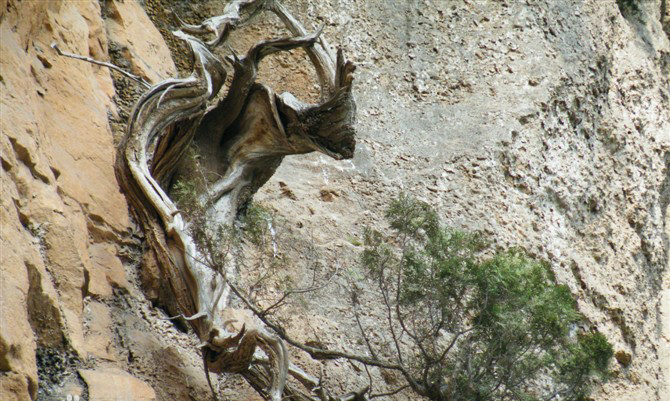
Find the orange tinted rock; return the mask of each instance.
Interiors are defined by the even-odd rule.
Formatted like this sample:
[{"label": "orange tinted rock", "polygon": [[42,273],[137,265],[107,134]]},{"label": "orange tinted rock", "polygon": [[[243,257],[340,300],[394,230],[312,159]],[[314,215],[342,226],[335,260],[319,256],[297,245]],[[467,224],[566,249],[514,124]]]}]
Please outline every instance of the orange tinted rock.
[{"label": "orange tinted rock", "polygon": [[89,370],[80,370],[79,372],[88,386],[89,396],[91,400],[141,401],[152,401],[156,399],[155,393],[152,387],[142,381],[119,369],[109,368],[111,369]]},{"label": "orange tinted rock", "polygon": [[109,296],[112,294],[112,287],[126,287],[128,284],[125,275],[125,271],[123,265],[120,260],[116,255],[115,245],[107,243],[98,243],[90,246],[89,251],[92,267],[88,290],[92,295]]},{"label": "orange tinted rock", "polygon": [[176,69],[170,53],[159,31],[155,27],[140,4],[135,1],[111,1],[107,4],[109,17],[106,22],[110,40],[116,42],[124,49],[123,53],[130,63],[132,72],[154,83],[176,76]]}]

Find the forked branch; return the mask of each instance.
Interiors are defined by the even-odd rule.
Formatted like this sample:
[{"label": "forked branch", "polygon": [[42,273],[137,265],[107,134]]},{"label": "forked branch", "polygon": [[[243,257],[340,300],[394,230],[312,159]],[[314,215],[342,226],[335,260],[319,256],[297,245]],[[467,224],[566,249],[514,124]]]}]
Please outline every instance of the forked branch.
[{"label": "forked branch", "polygon": [[[214,233],[222,227],[233,224],[239,210],[272,175],[285,155],[318,151],[338,159],[352,157],[355,144],[353,127],[355,107],[351,94],[353,64],[344,60],[341,50],[334,61],[320,35],[323,27],[310,35],[280,3],[268,0],[237,0],[227,4],[223,15],[210,18],[197,25],[182,23],[174,35],[187,43],[193,57],[193,70],[189,77],[167,79],[152,86],[145,81],[111,64],[63,52],[55,45],[58,54],[112,68],[148,89],[137,101],[130,115],[126,134],[119,146],[116,162],[117,179],[141,227],[179,310],[200,340],[206,370],[216,373],[239,372],[266,400],[281,401],[285,396],[300,400],[321,401],[359,399],[367,390],[338,398],[329,396],[318,380],[290,364],[285,342],[299,346],[317,358],[349,357],[392,369],[399,369],[396,365],[302,345],[287,337],[283,339],[271,333],[267,328],[284,337],[285,331],[261,316],[262,325],[255,327],[244,326],[237,334],[227,328],[234,259],[226,254],[214,261],[212,255],[219,255],[214,242],[197,243],[189,217],[179,209],[170,194],[175,176],[187,176],[188,172],[182,168],[183,155],[193,143],[200,151],[202,164],[220,178],[206,183],[196,198],[197,212],[206,217],[195,220],[206,233]],[[288,94],[278,96],[270,89],[255,82],[259,63],[270,54],[304,47],[317,70],[325,101],[315,106],[303,103]],[[249,12],[251,16],[265,9],[273,10],[284,22],[295,37],[263,41],[255,45],[241,58],[234,54],[226,60],[233,66],[234,74],[225,98],[214,107],[210,104],[223,87],[226,77],[223,63],[212,50],[224,43],[234,28],[244,23],[240,14]],[[305,386],[306,393],[286,383],[289,373]],[[207,43],[191,35],[210,34],[214,37]],[[282,299],[265,313],[281,304]]]}]

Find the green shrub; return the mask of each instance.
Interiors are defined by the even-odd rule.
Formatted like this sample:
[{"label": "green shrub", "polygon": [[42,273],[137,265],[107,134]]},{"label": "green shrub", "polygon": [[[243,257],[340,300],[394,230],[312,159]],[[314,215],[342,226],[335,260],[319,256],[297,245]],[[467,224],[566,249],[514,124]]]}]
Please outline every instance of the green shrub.
[{"label": "green shrub", "polygon": [[393,233],[388,237],[379,232],[370,230],[366,232],[362,264],[377,286],[391,318],[389,329],[399,355],[398,360],[407,371],[406,377],[416,392],[434,400],[546,400],[551,399],[578,400],[586,396],[594,378],[607,378],[607,367],[612,354],[612,347],[600,333],[582,333],[577,329],[585,323],[568,288],[557,283],[548,264],[533,260],[518,249],[500,252],[489,258],[480,256],[488,247],[479,235],[452,230],[442,226],[436,213],[430,206],[403,195],[392,203],[386,215]]}]

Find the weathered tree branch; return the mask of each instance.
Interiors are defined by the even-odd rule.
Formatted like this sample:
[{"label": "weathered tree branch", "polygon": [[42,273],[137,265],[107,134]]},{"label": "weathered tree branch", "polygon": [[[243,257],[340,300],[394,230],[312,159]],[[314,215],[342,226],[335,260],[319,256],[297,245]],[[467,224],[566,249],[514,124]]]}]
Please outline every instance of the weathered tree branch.
[{"label": "weathered tree branch", "polygon": [[190,34],[203,34],[212,33],[215,39],[207,43],[210,49],[219,46],[224,43],[232,30],[241,23],[241,12],[256,5],[256,9],[252,12],[252,16],[262,10],[265,5],[265,1],[253,0],[233,0],[227,4],[222,15],[211,17],[197,25],[188,24],[181,20],[173,10],[173,14],[181,26],[181,30]]},{"label": "weathered tree branch", "polygon": [[278,334],[286,342],[306,352],[315,359],[321,360],[326,359],[334,359],[343,358],[360,362],[370,366],[374,366],[382,368],[401,371],[405,370],[404,367],[396,363],[356,354],[349,353],[341,351],[315,347],[304,344],[290,337],[284,328],[280,325],[270,320],[268,316],[262,313],[263,311],[248,299],[244,295],[235,284],[229,283],[236,296],[241,299],[250,310],[268,327]]},{"label": "weathered tree branch", "polygon": [[[253,0],[237,0],[226,6],[223,15],[210,18],[198,25],[185,24],[174,34],[187,43],[193,54],[193,72],[188,78],[168,79],[153,86],[138,100],[130,116],[127,133],[119,147],[116,166],[117,178],[144,232],[179,309],[203,344],[202,351],[206,369],[212,373],[238,372],[267,399],[278,401],[285,395],[306,400],[318,399],[287,386],[287,374],[294,375],[311,392],[316,393],[320,383],[305,373],[290,365],[284,341],[262,327],[244,327],[235,335],[225,327],[234,259],[213,249],[221,245],[210,241],[200,245],[194,237],[186,215],[178,209],[169,194],[174,175],[180,173],[180,163],[187,148],[194,143],[199,152],[203,168],[221,178],[204,182],[204,192],[197,194],[197,202],[204,217],[197,221],[205,237],[234,222],[239,210],[272,175],[285,155],[319,151],[338,159],[352,157],[355,143],[353,127],[355,108],[351,95],[353,65],[345,60],[339,52],[336,66],[324,51],[313,51],[322,29],[309,35],[282,6],[272,2]],[[321,84],[328,87],[328,98],[320,105],[306,105],[289,95],[277,96],[268,88],[255,82],[259,64],[267,55],[299,47],[306,48],[316,66]],[[233,77],[226,96],[212,109],[210,103],[225,83],[226,73],[222,63],[211,51],[225,42],[233,28],[241,22],[240,12],[252,9],[251,15],[267,7],[273,10],[296,29],[290,29],[296,37],[264,41],[253,46],[241,59],[234,54],[226,60],[233,66]],[[190,34],[214,34],[214,39],[205,43]],[[217,254],[222,260],[211,260]]]},{"label": "weathered tree branch", "polygon": [[[321,48],[315,46],[306,49],[308,55],[316,70],[318,78],[320,83],[322,100],[333,94],[338,87],[337,75],[336,70],[337,66],[323,38],[320,43]],[[290,14],[286,8],[279,2],[273,1],[269,6],[270,10],[278,16],[293,35],[300,36],[304,36],[306,31],[302,24]]]},{"label": "weathered tree branch", "polygon": [[[283,329],[266,319],[268,312],[281,304],[289,294],[313,289],[290,291],[276,303],[259,312],[230,282],[227,256],[214,250],[219,245],[210,241],[198,245],[184,216],[169,196],[169,186],[184,154],[194,139],[202,152],[205,166],[223,178],[204,186],[211,189],[197,197],[207,219],[203,232],[212,234],[219,227],[232,224],[240,207],[271,177],[285,155],[319,151],[338,159],[352,157],[355,143],[353,127],[355,108],[351,95],[353,64],[345,61],[340,50],[335,67],[322,39],[323,50],[313,49],[322,28],[310,36],[281,4],[272,1],[238,0],[227,5],[223,15],[211,18],[198,25],[185,24],[173,34],[187,43],[193,56],[193,70],[190,76],[178,79],[172,78],[152,85],[112,64],[61,51],[56,44],[52,46],[60,55],[89,62],[116,70],[147,88],[131,112],[127,132],[120,144],[116,162],[116,175],[181,313],[202,342],[202,353],[206,371],[215,373],[232,372],[241,373],[258,392],[267,399],[278,401],[284,396],[307,401],[363,400],[368,388],[338,398],[330,396],[318,380],[290,363],[284,341],[299,347],[317,358],[345,357],[397,370],[395,365],[340,352],[324,350],[302,345],[287,337]],[[288,93],[278,97],[267,87],[255,83],[259,63],[265,56],[299,47],[305,47],[317,70],[325,100],[321,105],[303,104]],[[224,43],[233,28],[240,23],[240,11],[256,6],[252,15],[263,9],[273,9],[296,37],[264,41],[254,45],[242,59],[233,54],[227,61],[233,65],[234,76],[226,98],[208,112],[209,102],[217,95],[225,82],[226,72],[221,62],[210,50]],[[235,335],[227,330],[225,317],[231,288],[281,339],[263,329],[244,327]],[[287,373],[296,378],[313,396],[287,385]],[[207,44],[189,34],[213,33],[215,38]],[[221,260],[211,261],[213,255],[221,255]]]},{"label": "weathered tree branch", "polygon": [[106,67],[118,72],[127,77],[137,82],[145,88],[149,88],[151,84],[140,77],[130,73],[119,67],[111,63],[101,61],[93,59],[89,57],[79,55],[62,51],[56,42],[55,42],[50,45],[57,53],[60,56],[71,58],[79,60]]},{"label": "weathered tree branch", "polygon": [[233,54],[226,59],[234,68],[233,80],[226,96],[213,110],[208,113],[202,125],[200,137],[208,138],[212,145],[219,145],[223,140],[224,133],[239,116],[254,85],[258,70],[258,65],[263,58],[276,52],[292,50],[298,47],[305,47],[313,45],[321,32],[320,30],[312,35],[305,34],[295,38],[263,41],[252,47],[242,59]]}]

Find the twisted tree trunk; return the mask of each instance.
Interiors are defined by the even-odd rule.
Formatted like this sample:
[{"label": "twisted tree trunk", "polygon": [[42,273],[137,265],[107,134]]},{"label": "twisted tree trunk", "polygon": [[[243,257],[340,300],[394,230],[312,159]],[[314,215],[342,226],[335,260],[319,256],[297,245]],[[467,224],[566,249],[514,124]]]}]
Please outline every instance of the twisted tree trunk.
[{"label": "twisted tree trunk", "polygon": [[[290,365],[284,342],[263,327],[244,328],[237,334],[227,330],[224,311],[230,300],[230,271],[220,268],[224,263],[207,263],[211,258],[195,240],[186,215],[179,210],[169,195],[171,181],[187,148],[194,144],[199,151],[202,164],[221,178],[208,184],[196,198],[206,217],[198,222],[214,233],[219,227],[232,224],[241,208],[249,202],[254,194],[274,173],[284,156],[318,151],[337,159],[352,158],[355,144],[353,124],[356,107],[351,95],[353,65],[344,59],[341,50],[335,59],[319,36],[320,31],[310,35],[283,6],[273,1],[237,0],[227,6],[223,15],[211,18],[198,25],[185,24],[174,34],[188,44],[193,56],[193,72],[188,78],[166,80],[152,86],[137,102],[129,119],[127,133],[120,145],[116,163],[117,178],[156,258],[176,303],[200,340],[206,368],[212,372],[239,372],[267,399],[278,401],[287,395],[296,399],[332,399],[324,393],[317,395],[318,380]],[[322,103],[314,105],[301,103],[290,94],[275,95],[270,88],[255,82],[259,63],[269,54],[304,47],[317,71],[322,90]],[[264,41],[255,45],[241,58],[234,55],[225,60],[232,65],[234,72],[227,96],[215,106],[210,104],[223,86],[226,76],[222,61],[213,52],[215,47],[221,46],[241,19],[240,14],[249,10],[253,13],[266,10],[276,13],[295,37]],[[306,388],[304,392],[286,385],[287,374],[294,374]],[[191,35],[213,33],[213,39],[206,43]]]}]

